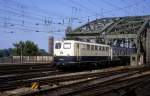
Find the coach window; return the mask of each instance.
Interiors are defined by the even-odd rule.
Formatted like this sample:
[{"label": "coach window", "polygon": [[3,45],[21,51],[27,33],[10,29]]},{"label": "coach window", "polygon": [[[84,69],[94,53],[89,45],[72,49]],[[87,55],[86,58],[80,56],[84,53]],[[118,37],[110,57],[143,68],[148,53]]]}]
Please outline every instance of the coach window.
[{"label": "coach window", "polygon": [[87,50],[90,50],[90,45],[87,45]]},{"label": "coach window", "polygon": [[102,45],[101,50],[104,51],[104,47]]},{"label": "coach window", "polygon": [[63,48],[66,49],[70,49],[71,47],[71,43],[64,43],[64,44]]},{"label": "coach window", "polygon": [[101,51],[101,46],[99,46],[99,51]]},{"label": "coach window", "polygon": [[107,51],[107,47],[105,47],[105,51]]},{"label": "coach window", "polygon": [[61,47],[61,43],[56,43],[55,45],[55,49],[60,49]]},{"label": "coach window", "polygon": [[104,51],[106,51],[106,47],[104,47]]},{"label": "coach window", "polygon": [[95,46],[95,50],[97,51],[98,50],[98,46]]},{"label": "coach window", "polygon": [[94,45],[91,45],[91,50],[94,50]]},{"label": "coach window", "polygon": [[108,51],[108,49],[110,48],[106,47],[106,51]]},{"label": "coach window", "polygon": [[110,50],[108,49],[110,48],[106,47],[106,51]]},{"label": "coach window", "polygon": [[103,47],[103,51],[107,50],[106,49],[106,47]]},{"label": "coach window", "polygon": [[87,49],[85,44],[82,45],[82,50],[83,50]]}]

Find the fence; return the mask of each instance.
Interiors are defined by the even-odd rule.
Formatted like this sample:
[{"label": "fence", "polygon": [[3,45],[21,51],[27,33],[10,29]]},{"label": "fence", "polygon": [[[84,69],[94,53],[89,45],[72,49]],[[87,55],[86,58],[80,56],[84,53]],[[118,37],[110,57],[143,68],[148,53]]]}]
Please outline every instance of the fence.
[{"label": "fence", "polygon": [[53,61],[53,57],[51,56],[14,56],[10,57],[6,57],[0,58],[0,63],[51,63]]},{"label": "fence", "polygon": [[0,63],[12,63],[13,61],[12,57],[2,57],[4,58],[0,58]]}]

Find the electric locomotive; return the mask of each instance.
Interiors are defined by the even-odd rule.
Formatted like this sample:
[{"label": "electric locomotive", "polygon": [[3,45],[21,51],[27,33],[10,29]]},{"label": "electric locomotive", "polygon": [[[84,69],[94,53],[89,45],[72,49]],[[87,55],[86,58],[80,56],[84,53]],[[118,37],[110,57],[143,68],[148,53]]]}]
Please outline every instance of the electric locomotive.
[{"label": "electric locomotive", "polygon": [[[131,48],[111,47],[113,46],[111,46],[102,44],[98,44],[86,42],[77,41],[73,40],[64,40],[60,41],[55,41],[54,44],[54,62],[57,68],[61,69],[62,70],[75,70],[94,69],[108,67],[112,66],[123,65],[121,61],[121,59],[127,59],[123,61],[124,64],[129,63],[130,58],[129,57],[130,55],[134,53],[134,50]],[[127,58],[128,57],[128,60]]]}]

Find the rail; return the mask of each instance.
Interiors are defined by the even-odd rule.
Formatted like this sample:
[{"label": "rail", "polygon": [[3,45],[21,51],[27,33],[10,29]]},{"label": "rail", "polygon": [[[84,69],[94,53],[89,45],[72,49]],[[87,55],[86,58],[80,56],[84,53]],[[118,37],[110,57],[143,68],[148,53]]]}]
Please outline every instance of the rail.
[{"label": "rail", "polygon": [[[43,95],[47,94],[51,94],[51,96],[57,96],[62,95],[67,96],[65,95],[72,96],[76,92],[80,90],[84,92],[82,89],[86,88],[88,86],[92,86],[92,85],[94,86],[100,83],[103,84],[105,82],[107,82],[112,81],[112,80],[121,78],[131,76],[129,75],[133,75],[137,73],[142,72],[148,69],[143,69],[139,71],[139,69],[136,69],[136,68],[132,70],[121,70],[123,69],[116,71],[118,70],[107,72],[102,72],[96,75],[95,74],[89,75],[85,74],[81,76],[84,76],[82,77],[83,80],[83,77],[86,78],[84,77],[85,75],[87,79],[76,82],[66,84],[65,82],[65,84],[61,83],[59,86],[52,88],[54,87],[50,87],[45,89],[38,90],[33,92],[32,91],[28,93],[22,94],[20,95],[26,96]],[[65,76],[61,77],[61,79],[56,78],[56,82],[63,82],[66,80],[70,80],[81,79],[81,78],[78,78],[78,75],[74,76],[70,77],[71,78],[67,77],[65,80]]]}]

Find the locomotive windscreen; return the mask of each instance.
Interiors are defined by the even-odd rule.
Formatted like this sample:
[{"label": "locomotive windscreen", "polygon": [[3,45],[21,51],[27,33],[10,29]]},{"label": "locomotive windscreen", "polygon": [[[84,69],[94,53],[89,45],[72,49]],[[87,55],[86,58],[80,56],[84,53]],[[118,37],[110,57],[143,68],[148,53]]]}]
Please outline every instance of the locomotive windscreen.
[{"label": "locomotive windscreen", "polygon": [[61,43],[56,43],[55,45],[55,49],[60,49],[61,47]]}]

